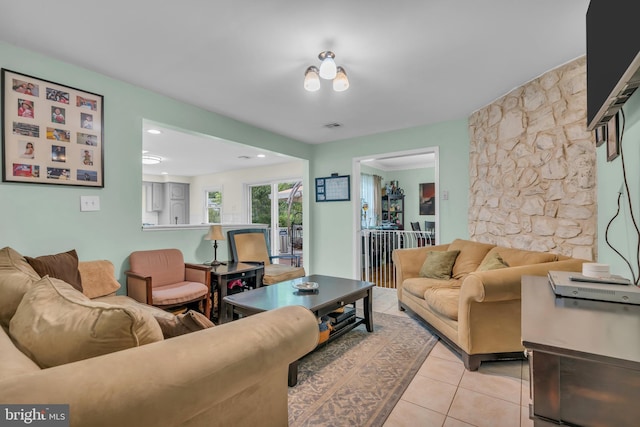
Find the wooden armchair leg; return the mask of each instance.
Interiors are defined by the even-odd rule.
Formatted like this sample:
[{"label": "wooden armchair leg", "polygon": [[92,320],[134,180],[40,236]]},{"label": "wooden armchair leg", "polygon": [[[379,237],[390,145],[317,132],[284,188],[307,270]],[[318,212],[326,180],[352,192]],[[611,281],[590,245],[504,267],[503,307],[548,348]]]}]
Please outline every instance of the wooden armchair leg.
[{"label": "wooden armchair leg", "polygon": [[203,314],[209,319],[211,319],[211,309],[212,303],[211,298],[208,294],[206,298],[204,301],[204,312]]}]

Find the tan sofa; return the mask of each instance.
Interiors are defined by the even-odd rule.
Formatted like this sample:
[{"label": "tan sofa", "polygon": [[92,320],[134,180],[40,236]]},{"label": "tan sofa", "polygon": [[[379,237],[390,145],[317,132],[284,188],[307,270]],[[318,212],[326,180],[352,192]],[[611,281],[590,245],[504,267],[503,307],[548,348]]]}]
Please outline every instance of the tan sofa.
[{"label": "tan sofa", "polygon": [[[140,304],[127,297],[112,294],[119,285],[113,276],[113,265],[107,261],[79,262],[83,295],[60,280],[39,277],[20,254],[8,248],[0,249],[0,400],[1,404],[69,404],[71,426],[259,426],[287,426],[288,365],[314,349],[318,340],[317,318],[301,306],[293,306],[267,312],[240,320],[168,339],[156,338],[160,327],[133,306]],[[98,306],[102,312],[93,319],[96,332],[103,318],[111,316],[131,322],[134,340],[129,348],[50,367],[43,368],[21,350],[25,346],[32,350],[40,364],[64,355],[76,358],[83,351],[51,328],[40,332],[43,339],[59,338],[50,346],[50,354],[42,355],[42,349],[11,332],[19,332],[18,326],[38,327],[40,320],[17,322],[16,318],[31,313],[40,291],[49,293],[53,300],[64,299],[68,305],[52,315],[57,321],[71,315],[72,309]],[[73,332],[76,324],[62,325]],[[142,345],[145,340],[154,342]]]},{"label": "tan sofa", "polygon": [[[550,270],[567,271],[581,271],[582,263],[587,261],[554,254],[529,251],[502,247],[459,239],[449,244],[408,249],[396,249],[393,254],[396,276],[398,303],[401,310],[408,309],[426,322],[428,327],[442,339],[459,352],[466,368],[473,371],[478,369],[482,361],[523,357],[523,348],[521,342],[521,276],[526,275],[545,276]],[[437,279],[420,276],[420,271],[431,251],[460,251],[450,271],[451,279]],[[502,261],[502,265],[496,266],[496,260]]]}]

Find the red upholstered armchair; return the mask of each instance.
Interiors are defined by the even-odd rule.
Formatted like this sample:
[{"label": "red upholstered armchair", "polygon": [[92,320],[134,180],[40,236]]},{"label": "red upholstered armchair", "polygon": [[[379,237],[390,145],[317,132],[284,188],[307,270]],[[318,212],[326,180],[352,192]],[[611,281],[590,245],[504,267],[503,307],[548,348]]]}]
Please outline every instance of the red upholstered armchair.
[{"label": "red upholstered armchair", "polygon": [[166,309],[198,303],[198,309],[209,318],[211,306],[210,289],[210,267],[202,265],[185,263],[182,252],[177,249],[159,249],[161,250],[134,251],[130,256],[130,270],[126,272],[127,286],[127,295],[140,302]]}]

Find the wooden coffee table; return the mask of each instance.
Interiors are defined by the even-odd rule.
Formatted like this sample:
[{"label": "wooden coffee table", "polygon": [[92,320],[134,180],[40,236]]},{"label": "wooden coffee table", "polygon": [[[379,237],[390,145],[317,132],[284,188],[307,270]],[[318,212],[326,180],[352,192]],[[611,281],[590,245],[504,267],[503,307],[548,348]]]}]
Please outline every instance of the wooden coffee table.
[{"label": "wooden coffee table", "polygon": [[[271,285],[224,297],[225,304],[228,311],[225,318],[232,319],[235,313],[246,316],[290,305],[302,305],[319,317],[326,315],[348,304],[353,304],[362,298],[364,305],[364,317],[356,317],[355,321],[330,335],[329,341],[353,329],[361,324],[365,325],[368,332],[373,332],[372,295],[374,284],[370,282],[320,275],[312,275]],[[293,287],[295,283],[316,282],[320,285],[316,291],[299,291]],[[297,381],[298,360],[289,366],[289,386],[295,385]]]}]

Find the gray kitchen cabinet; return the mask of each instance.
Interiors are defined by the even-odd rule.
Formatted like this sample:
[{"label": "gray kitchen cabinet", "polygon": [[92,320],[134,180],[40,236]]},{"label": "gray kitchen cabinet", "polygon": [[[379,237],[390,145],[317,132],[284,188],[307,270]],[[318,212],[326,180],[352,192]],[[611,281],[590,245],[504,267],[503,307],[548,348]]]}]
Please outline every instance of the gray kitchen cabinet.
[{"label": "gray kitchen cabinet", "polygon": [[164,183],[154,182],[144,182],[143,185],[145,189],[146,203],[146,211],[151,212],[158,212],[164,209],[164,198],[165,192]]},{"label": "gray kitchen cabinet", "polygon": [[164,184],[164,205],[158,216],[158,220],[159,225],[178,224],[189,224],[189,184],[169,182]]}]

